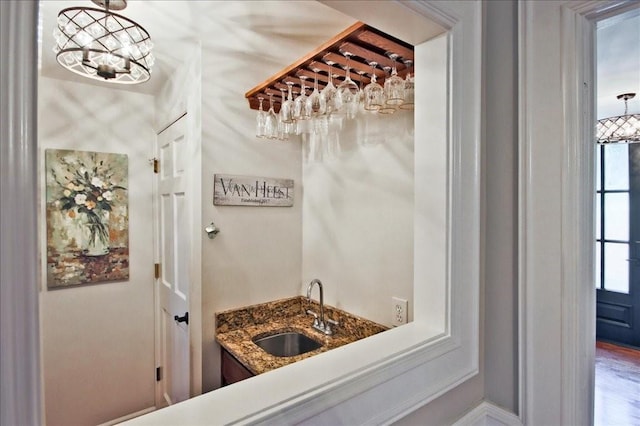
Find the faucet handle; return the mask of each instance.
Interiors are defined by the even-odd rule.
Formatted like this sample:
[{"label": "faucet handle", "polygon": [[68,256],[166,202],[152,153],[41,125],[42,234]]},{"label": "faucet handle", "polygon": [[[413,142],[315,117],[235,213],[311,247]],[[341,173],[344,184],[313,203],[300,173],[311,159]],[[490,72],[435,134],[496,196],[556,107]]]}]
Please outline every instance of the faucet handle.
[{"label": "faucet handle", "polygon": [[324,326],[324,333],[328,335],[332,335],[333,334],[333,330],[331,329],[331,325],[335,326],[339,326],[339,322],[331,319],[330,318],[326,318]]},{"label": "faucet handle", "polygon": [[316,326],[320,324],[319,323],[318,314],[311,310],[307,310],[306,313],[313,316],[314,318],[314,322],[312,323]]}]

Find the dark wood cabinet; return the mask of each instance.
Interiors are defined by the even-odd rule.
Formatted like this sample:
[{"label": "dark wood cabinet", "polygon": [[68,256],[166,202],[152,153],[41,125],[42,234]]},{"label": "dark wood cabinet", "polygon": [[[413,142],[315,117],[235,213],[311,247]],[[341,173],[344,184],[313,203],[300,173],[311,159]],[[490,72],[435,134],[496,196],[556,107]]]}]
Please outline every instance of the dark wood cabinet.
[{"label": "dark wood cabinet", "polygon": [[221,347],[221,367],[222,387],[248,378],[255,376],[232,355],[225,349]]}]

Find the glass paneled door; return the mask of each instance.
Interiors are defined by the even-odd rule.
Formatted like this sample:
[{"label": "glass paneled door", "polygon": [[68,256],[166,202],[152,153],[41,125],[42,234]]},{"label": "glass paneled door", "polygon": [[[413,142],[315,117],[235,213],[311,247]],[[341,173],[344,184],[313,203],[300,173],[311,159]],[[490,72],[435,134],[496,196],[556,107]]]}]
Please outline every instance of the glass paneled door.
[{"label": "glass paneled door", "polygon": [[596,338],[640,347],[640,144],[620,144],[597,145],[596,212],[596,244],[595,248],[597,305],[596,314]]}]

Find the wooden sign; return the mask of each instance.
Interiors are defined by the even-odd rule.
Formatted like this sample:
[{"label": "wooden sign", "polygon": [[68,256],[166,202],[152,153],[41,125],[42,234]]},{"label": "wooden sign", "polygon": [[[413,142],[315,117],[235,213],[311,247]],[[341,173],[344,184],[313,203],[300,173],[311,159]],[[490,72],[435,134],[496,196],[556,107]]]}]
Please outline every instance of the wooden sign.
[{"label": "wooden sign", "polygon": [[214,174],[214,205],[249,206],[261,206],[272,207],[293,206],[293,197],[294,181],[291,179],[282,179],[258,177]]}]

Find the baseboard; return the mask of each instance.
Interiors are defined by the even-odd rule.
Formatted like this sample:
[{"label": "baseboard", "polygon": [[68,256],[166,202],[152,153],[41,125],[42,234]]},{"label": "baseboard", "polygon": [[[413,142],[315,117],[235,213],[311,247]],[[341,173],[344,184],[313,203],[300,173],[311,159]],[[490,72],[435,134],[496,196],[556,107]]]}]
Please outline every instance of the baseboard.
[{"label": "baseboard", "polygon": [[156,410],[156,407],[151,407],[123,416],[119,418],[108,421],[97,426],[110,426],[115,425],[142,415],[147,414]]},{"label": "baseboard", "polygon": [[453,426],[523,426],[523,424],[517,415],[486,401],[483,401],[477,406],[456,422]]}]

